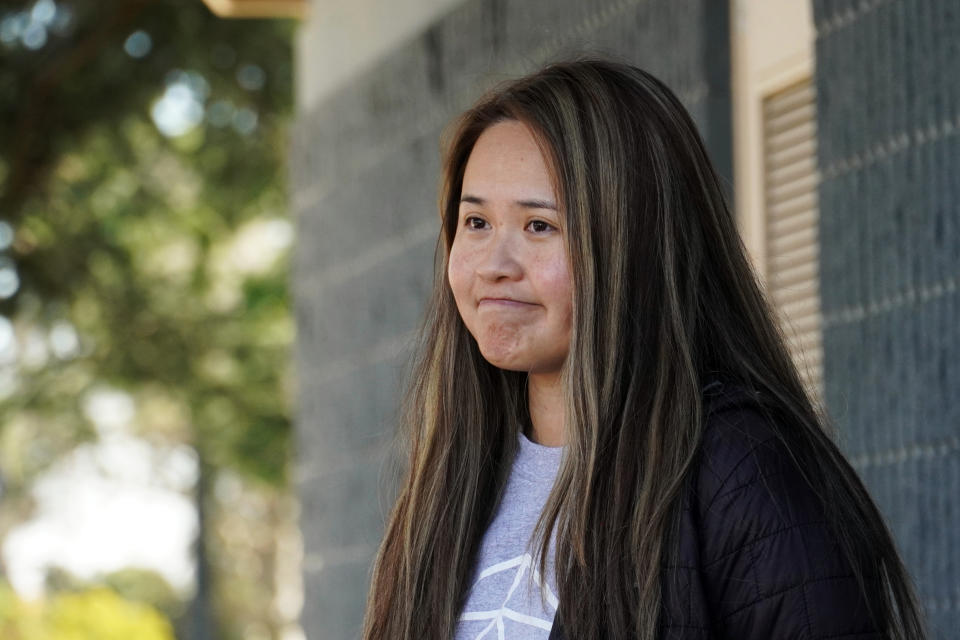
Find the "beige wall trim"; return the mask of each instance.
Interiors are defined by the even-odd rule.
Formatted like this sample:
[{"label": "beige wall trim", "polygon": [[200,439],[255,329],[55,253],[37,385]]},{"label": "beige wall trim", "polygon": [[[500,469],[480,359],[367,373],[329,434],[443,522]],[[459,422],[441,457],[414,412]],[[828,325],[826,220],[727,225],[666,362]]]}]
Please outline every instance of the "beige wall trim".
[{"label": "beige wall trim", "polygon": [[214,14],[226,18],[290,18],[305,19],[308,13],[309,5],[309,0],[202,0]]},{"label": "beige wall trim", "polygon": [[298,113],[304,113],[312,109],[407,42],[466,0],[314,0],[309,17],[300,25],[295,42],[295,101]]},{"label": "beige wall trim", "polygon": [[814,31],[812,21],[812,10],[808,0],[732,0],[731,5],[732,76],[734,123],[734,166],[737,219],[742,236],[759,275],[765,281],[767,272],[764,179],[763,101],[768,96],[812,76],[814,65]]},{"label": "beige wall trim", "polygon": [[732,0],[731,5],[732,74],[734,125],[734,174],[738,226],[756,270],[780,320],[789,349],[811,394],[822,398],[822,316],[819,302],[817,215],[816,118],[814,88],[811,83],[814,72],[814,30],[809,0]]}]

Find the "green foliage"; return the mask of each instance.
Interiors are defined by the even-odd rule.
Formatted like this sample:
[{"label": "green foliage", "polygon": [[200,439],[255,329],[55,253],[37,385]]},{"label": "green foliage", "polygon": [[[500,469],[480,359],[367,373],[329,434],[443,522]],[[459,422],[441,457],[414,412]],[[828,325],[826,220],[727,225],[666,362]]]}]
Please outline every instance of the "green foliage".
[{"label": "green foliage", "polygon": [[140,640],[174,640],[173,628],[167,618],[150,606],[126,600],[110,589],[97,588],[81,592],[58,594],[45,601],[24,603],[6,584],[0,584],[0,636],[8,640],[127,640],[134,637]]},{"label": "green foliage", "polygon": [[137,568],[128,568],[112,572],[93,580],[84,580],[59,567],[49,569],[46,578],[46,593],[78,593],[107,588],[127,602],[144,604],[160,612],[169,619],[176,619],[184,613],[185,603],[161,575],[153,570]]},{"label": "green foliage", "polygon": [[[13,370],[13,385],[0,385],[0,467],[5,485],[3,510],[21,515],[27,508],[26,488],[35,476],[80,442],[97,437],[83,406],[88,391],[103,386],[124,390],[136,400],[135,430],[149,440],[195,446],[211,483],[225,470],[278,496],[287,486],[290,455],[290,347],[293,336],[285,249],[287,124],[292,106],[291,20],[219,20],[199,0],[63,0],[53,3],[69,20],[47,24],[45,44],[31,49],[25,35],[0,42],[0,120],[9,126],[0,127],[0,220],[14,227],[14,241],[0,255],[13,260],[19,284],[15,295],[0,299],[0,317],[12,320],[19,348],[14,364],[0,364],[0,375]],[[23,613],[30,606],[14,601],[8,590],[0,595],[0,621],[9,609],[41,631],[0,627],[0,637],[48,638],[49,629],[76,629],[50,638],[171,637],[148,611],[99,589],[61,596],[41,615]],[[163,131],[153,113],[173,88],[190,93],[203,115],[194,127],[175,135]],[[12,33],[9,20],[23,20],[40,2],[6,2],[0,10],[0,35]],[[133,593],[147,584],[138,578],[131,592],[127,578],[114,575],[110,584],[131,599],[166,608],[163,598]],[[87,611],[100,611],[128,629],[120,635],[87,635],[96,623]],[[141,31],[149,36],[150,50],[138,58],[124,51],[132,34]],[[230,579],[270,585],[267,571],[241,573],[230,569]],[[76,336],[75,346],[50,339],[58,332]],[[0,536],[14,518],[0,513]],[[232,560],[221,552],[212,555],[225,566]],[[239,618],[221,610],[220,619]],[[213,503],[209,517],[219,518]]]},{"label": "green foliage", "polygon": [[[197,0],[170,2],[114,0],[100,3],[59,3],[72,11],[71,25],[58,32],[51,25],[46,45],[35,51],[16,43],[0,48],[0,118],[20,125],[0,129],[3,165],[0,210],[17,234],[11,250],[21,285],[14,297],[0,301],[0,313],[13,319],[21,335],[30,327],[46,332],[64,321],[76,329],[81,344],[78,354],[52,358],[43,366],[19,367],[19,385],[0,406],[0,430],[16,416],[32,415],[56,426],[53,435],[25,443],[30,464],[21,468],[24,481],[93,431],[81,418],[84,391],[102,383],[138,394],[147,384],[182,405],[187,421],[178,434],[196,446],[214,468],[231,467],[274,485],[285,484],[289,454],[288,351],[292,336],[284,259],[250,270],[234,245],[246,223],[285,218],[285,127],[291,107],[291,22],[217,19]],[[166,137],[150,114],[170,85],[192,86],[207,118],[182,135]],[[137,59],[123,51],[128,36],[141,29],[153,43],[147,55]],[[256,118],[254,130],[236,126],[241,111]],[[227,126],[212,117],[218,108],[235,115]],[[0,20],[18,15],[16,9],[4,8]],[[23,2],[21,13],[34,6]]]}]

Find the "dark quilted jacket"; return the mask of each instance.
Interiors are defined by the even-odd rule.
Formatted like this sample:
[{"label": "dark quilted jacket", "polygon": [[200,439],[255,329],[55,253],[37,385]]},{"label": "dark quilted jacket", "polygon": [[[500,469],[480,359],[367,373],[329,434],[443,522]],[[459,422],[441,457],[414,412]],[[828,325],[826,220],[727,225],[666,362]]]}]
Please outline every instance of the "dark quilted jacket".
[{"label": "dark quilted jacket", "polygon": [[[716,381],[704,388],[708,414],[697,473],[684,497],[681,521],[679,562],[664,565],[661,580],[663,592],[662,638],[690,640],[758,640],[785,639],[878,640],[882,637],[867,614],[848,564],[843,560],[823,519],[821,503],[804,481],[746,390]],[[549,639],[568,640],[561,622],[567,613],[559,611]]]}]

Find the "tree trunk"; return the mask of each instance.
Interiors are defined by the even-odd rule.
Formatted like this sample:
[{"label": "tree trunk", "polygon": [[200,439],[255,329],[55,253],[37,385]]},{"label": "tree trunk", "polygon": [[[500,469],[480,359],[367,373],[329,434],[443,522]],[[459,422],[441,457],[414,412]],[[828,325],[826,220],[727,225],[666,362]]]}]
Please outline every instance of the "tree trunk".
[{"label": "tree trunk", "polygon": [[198,448],[198,477],[195,493],[196,506],[198,519],[198,529],[194,547],[196,574],[196,589],[187,614],[186,627],[186,640],[213,640],[217,637],[211,603],[211,572],[207,546],[210,529],[208,525],[206,503],[213,477],[213,470],[207,464],[202,451]]}]

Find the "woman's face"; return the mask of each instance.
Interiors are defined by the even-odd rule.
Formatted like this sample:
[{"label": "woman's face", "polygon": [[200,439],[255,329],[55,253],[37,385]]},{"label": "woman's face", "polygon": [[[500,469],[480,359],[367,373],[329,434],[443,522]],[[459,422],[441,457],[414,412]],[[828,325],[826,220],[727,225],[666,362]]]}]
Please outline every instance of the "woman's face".
[{"label": "woman's face", "polygon": [[572,316],[572,281],[558,207],[545,160],[526,125],[512,120],[492,124],[477,139],[465,168],[457,226],[449,257],[448,277],[460,315],[486,360],[499,368],[534,373],[558,373],[569,351]]}]

